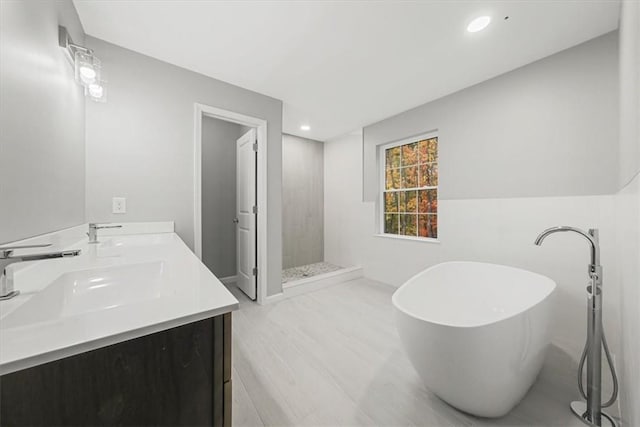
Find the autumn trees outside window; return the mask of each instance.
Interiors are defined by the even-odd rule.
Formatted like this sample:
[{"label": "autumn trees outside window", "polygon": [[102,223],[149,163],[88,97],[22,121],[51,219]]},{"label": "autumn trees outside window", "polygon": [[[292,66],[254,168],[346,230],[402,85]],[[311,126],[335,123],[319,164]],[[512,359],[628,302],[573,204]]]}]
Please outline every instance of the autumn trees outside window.
[{"label": "autumn trees outside window", "polygon": [[382,147],[382,158],[384,163],[383,176],[382,222],[383,233],[387,234],[436,239],[438,234],[437,228],[438,180],[438,140],[437,135],[408,142],[394,143]]}]

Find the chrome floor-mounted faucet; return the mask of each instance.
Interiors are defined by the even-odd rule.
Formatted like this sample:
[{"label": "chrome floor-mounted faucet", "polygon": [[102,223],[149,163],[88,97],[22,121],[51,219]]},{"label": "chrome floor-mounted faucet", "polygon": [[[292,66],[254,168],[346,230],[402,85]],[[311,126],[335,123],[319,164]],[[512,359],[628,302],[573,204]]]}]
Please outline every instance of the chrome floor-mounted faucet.
[{"label": "chrome floor-mounted faucet", "polygon": [[14,250],[21,249],[40,248],[52,246],[49,244],[42,244],[38,245],[8,246],[0,247],[0,300],[5,300],[10,299],[18,295],[20,291],[14,289],[13,269],[6,269],[10,265],[18,262],[22,262],[58,258],[73,257],[79,255],[81,250],[72,250],[32,254],[28,254],[17,256],[13,255]]},{"label": "chrome floor-mounted faucet", "polygon": [[[588,274],[590,278],[590,284],[587,288],[588,296],[588,313],[587,340],[580,361],[578,373],[578,387],[582,396],[586,399],[586,403],[579,401],[572,402],[570,406],[573,413],[588,425],[595,426],[610,426],[615,427],[616,423],[610,416],[602,412],[602,408],[611,406],[617,398],[618,386],[617,378],[603,330],[602,319],[602,292],[603,274],[600,262],[599,233],[597,229],[591,229],[587,232],[577,228],[568,226],[557,226],[545,230],[535,239],[535,244],[540,246],[546,237],[556,232],[574,232],[585,238],[590,244],[591,261],[588,267]],[[601,360],[603,347],[612,375],[614,388],[611,398],[605,403],[601,403],[601,390],[602,374]],[[582,381],[582,374],[586,358],[587,366],[587,387],[585,392]]]}]

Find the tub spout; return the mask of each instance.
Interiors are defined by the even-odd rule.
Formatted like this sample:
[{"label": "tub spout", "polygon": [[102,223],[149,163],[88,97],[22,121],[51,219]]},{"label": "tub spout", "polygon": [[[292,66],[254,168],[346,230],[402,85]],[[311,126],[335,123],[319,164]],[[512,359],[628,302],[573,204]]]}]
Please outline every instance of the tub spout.
[{"label": "tub spout", "polygon": [[585,238],[590,244],[591,266],[598,266],[600,262],[598,231],[597,229],[591,229],[587,232],[575,227],[567,226],[558,226],[556,227],[552,227],[545,230],[537,236],[534,243],[540,247],[545,238],[551,234],[558,232],[574,232]]}]

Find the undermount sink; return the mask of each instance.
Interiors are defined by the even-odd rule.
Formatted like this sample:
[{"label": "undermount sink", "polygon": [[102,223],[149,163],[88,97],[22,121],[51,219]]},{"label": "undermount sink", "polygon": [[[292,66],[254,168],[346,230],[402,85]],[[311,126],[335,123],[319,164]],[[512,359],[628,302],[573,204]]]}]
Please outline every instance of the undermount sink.
[{"label": "undermount sink", "polygon": [[[157,261],[65,273],[14,311],[0,320],[0,329],[8,329],[75,316],[91,312],[113,308],[159,297],[161,280],[165,262]],[[19,281],[15,286],[19,288]]]}]

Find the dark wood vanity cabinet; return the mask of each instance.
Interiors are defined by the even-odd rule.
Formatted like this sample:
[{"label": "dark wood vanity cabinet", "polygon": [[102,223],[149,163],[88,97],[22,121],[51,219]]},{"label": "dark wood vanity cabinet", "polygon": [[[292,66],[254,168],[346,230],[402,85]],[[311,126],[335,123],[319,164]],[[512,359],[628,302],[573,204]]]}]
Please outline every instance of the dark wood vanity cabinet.
[{"label": "dark wood vanity cabinet", "polygon": [[0,377],[0,426],[19,426],[231,426],[231,313],[188,324],[19,371]]}]

